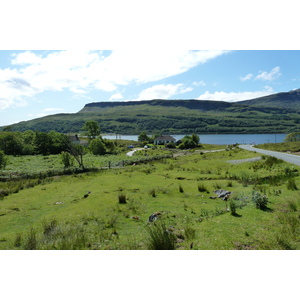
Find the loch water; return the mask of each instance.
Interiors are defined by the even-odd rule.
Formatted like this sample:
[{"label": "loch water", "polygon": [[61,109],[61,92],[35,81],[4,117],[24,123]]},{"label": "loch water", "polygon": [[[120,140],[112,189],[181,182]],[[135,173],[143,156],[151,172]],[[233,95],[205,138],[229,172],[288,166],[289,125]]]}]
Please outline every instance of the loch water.
[{"label": "loch water", "polygon": [[[204,135],[199,134],[200,139],[200,143],[207,144],[229,145],[238,143],[239,144],[252,144],[275,143],[280,143],[284,141],[286,134],[202,134]],[[137,141],[138,139],[138,135],[104,135],[101,137],[113,140],[119,139]],[[186,135],[170,135],[177,140],[181,139]]]}]

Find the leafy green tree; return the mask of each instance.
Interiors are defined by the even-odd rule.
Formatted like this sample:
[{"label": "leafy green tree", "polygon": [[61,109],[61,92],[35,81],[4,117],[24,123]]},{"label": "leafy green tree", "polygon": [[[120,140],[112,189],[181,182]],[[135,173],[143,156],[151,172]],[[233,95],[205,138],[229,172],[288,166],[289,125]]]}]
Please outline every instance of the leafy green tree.
[{"label": "leafy green tree", "polygon": [[95,155],[103,155],[105,154],[107,150],[105,145],[102,139],[98,138],[99,139],[94,139],[90,141],[89,147],[90,151]]},{"label": "leafy green tree", "polygon": [[35,140],[35,147],[38,154],[47,155],[51,154],[50,153],[51,141],[50,135],[49,137],[48,133],[42,132],[38,132],[37,130]]},{"label": "leafy green tree", "polygon": [[21,155],[22,153],[23,142],[21,136],[19,132],[2,132],[0,135],[0,150],[1,150],[7,155]]},{"label": "leafy green tree", "polygon": [[74,157],[68,152],[62,152],[60,155],[62,164],[64,165],[64,168],[68,168],[73,166],[74,162]]},{"label": "leafy green tree", "polygon": [[288,134],[285,139],[284,141],[287,142],[291,142],[300,141],[300,132],[295,132]]},{"label": "leafy green tree", "polygon": [[7,163],[7,159],[3,151],[1,149],[0,151],[0,169],[4,169],[6,167]]},{"label": "leafy green tree", "polygon": [[28,130],[22,133],[23,146],[22,153],[24,155],[31,155],[35,154],[35,149],[34,145],[35,139],[35,132],[31,130]]},{"label": "leafy green tree", "polygon": [[100,127],[98,123],[98,122],[91,120],[87,121],[86,121],[83,127],[83,129],[86,133],[86,134],[90,140],[95,139],[96,137],[100,135]]},{"label": "leafy green tree", "polygon": [[200,140],[199,136],[193,133],[191,137],[194,142],[198,145],[200,141]]},{"label": "leafy green tree", "polygon": [[50,131],[48,134],[48,136],[50,140],[50,150],[49,148],[50,154],[58,154],[66,150],[66,138],[64,134],[56,132],[57,131]]},{"label": "leafy green tree", "polygon": [[22,138],[25,144],[32,144],[33,146],[35,137],[35,132],[31,130],[26,130],[26,131],[22,133]]},{"label": "leafy green tree", "polygon": [[199,144],[194,141],[198,139],[194,136],[195,137],[191,136],[186,135],[186,136],[182,138],[182,142],[179,146],[180,149],[190,149],[194,148],[198,146],[198,145]]},{"label": "leafy green tree", "polygon": [[149,142],[150,139],[145,132],[142,132],[138,137],[138,141],[143,142]]}]

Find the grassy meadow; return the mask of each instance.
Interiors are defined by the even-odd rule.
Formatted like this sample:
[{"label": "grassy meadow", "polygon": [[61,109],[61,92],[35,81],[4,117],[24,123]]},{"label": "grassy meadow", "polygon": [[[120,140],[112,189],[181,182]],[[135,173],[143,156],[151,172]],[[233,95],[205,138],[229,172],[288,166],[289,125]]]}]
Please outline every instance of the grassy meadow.
[{"label": "grassy meadow", "polygon": [[[20,188],[6,194],[2,192],[17,185],[22,181],[0,182],[0,249],[97,249],[101,250],[146,249],[190,249],[195,250],[218,249],[300,249],[300,199],[299,194],[300,180],[297,167],[274,158],[264,157],[256,161],[246,161],[261,155],[237,148],[216,152],[205,152],[209,147],[200,150],[171,152],[172,156],[151,161],[136,160],[166,154],[166,151],[153,150],[141,151],[131,158],[124,156],[114,157],[115,161],[128,161],[121,165],[117,163],[108,169],[107,162],[112,161],[112,157],[98,157],[90,155],[85,157],[88,167],[103,168],[90,172],[24,180]],[[24,157],[11,157],[5,172],[10,173],[42,172],[46,169],[62,169],[58,156]],[[230,196],[225,202],[213,192],[222,189],[232,192]],[[148,217],[155,212],[161,213],[155,222],[148,223]]]}]

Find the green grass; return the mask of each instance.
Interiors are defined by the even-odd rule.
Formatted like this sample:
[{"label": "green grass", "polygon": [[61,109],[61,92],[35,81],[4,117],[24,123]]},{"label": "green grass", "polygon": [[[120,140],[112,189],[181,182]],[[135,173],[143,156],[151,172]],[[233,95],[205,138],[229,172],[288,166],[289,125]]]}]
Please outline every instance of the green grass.
[{"label": "green grass", "polygon": [[[299,216],[299,191],[286,188],[288,181],[292,178],[298,187],[300,183],[298,172],[286,172],[290,165],[284,162],[270,164],[263,161],[251,163],[231,164],[227,160],[255,157],[255,153],[238,149],[234,150],[201,154],[196,151],[187,155],[112,169],[107,169],[92,173],[75,174],[66,176],[58,176],[34,186],[22,189],[3,198],[0,203],[0,249],[153,249],[153,237],[158,237],[157,248],[164,243],[166,239],[172,236],[166,247],[171,248],[174,241],[174,249],[300,249],[300,233]],[[268,197],[267,209],[257,209],[251,197],[254,190]],[[149,232],[148,216],[157,211],[161,212],[159,232]],[[233,202],[223,201],[219,198],[210,199],[216,187],[231,191]],[[119,203],[120,194],[126,196],[126,203]],[[85,199],[84,196],[88,191],[92,191]],[[151,224],[150,231],[157,227]],[[167,236],[166,229],[173,234]]]},{"label": "green grass", "polygon": [[281,143],[271,143],[261,144],[255,147],[259,148],[273,151],[284,152],[300,152],[300,142],[285,142]]}]

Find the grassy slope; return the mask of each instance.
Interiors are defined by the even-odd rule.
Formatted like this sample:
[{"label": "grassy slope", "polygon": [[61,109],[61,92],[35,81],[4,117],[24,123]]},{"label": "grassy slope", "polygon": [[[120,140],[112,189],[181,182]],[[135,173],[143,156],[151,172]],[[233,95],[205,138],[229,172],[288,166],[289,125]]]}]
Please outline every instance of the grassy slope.
[{"label": "grassy slope", "polygon": [[[15,249],[24,248],[29,238],[30,228],[34,229],[38,243],[37,248],[42,249],[64,248],[73,249],[147,249],[149,238],[146,223],[149,215],[156,211],[162,211],[162,218],[168,226],[174,226],[176,235],[182,240],[177,244],[180,249],[189,249],[191,242],[194,249],[279,249],[291,247],[299,248],[298,242],[281,228],[285,216],[298,216],[297,211],[290,211],[288,201],[292,201],[299,192],[286,189],[286,181],[274,183],[267,181],[256,185],[256,189],[267,194],[270,201],[269,207],[273,212],[256,209],[251,201],[251,193],[254,187],[249,178],[269,176],[284,172],[290,166],[286,163],[276,164],[269,168],[264,167],[264,162],[244,163],[238,165],[230,164],[226,160],[254,157],[258,154],[236,149],[235,150],[212,153],[188,155],[153,163],[103,171],[96,173],[58,177],[52,182],[26,189],[6,197],[0,203],[0,245],[1,249]],[[230,190],[238,197],[238,206],[236,217],[225,211],[225,202],[219,199],[210,199],[214,190],[219,188]],[[57,223],[55,230],[60,233],[60,239],[51,239],[43,233],[44,229],[43,224],[50,224],[54,219]],[[127,204],[118,204],[118,196],[121,192],[127,196]],[[15,239],[21,233],[21,246],[15,247]],[[198,191],[198,184],[207,189],[209,193]],[[91,190],[89,197],[85,199],[82,195]],[[133,220],[132,216],[138,216],[141,220]],[[299,178],[296,176],[296,184],[300,184]],[[155,190],[155,198],[150,194]],[[179,191],[180,184],[184,192]],[[287,231],[290,225],[285,225]],[[297,201],[296,207],[300,207]]]},{"label": "grassy slope", "polygon": [[76,114],[62,114],[54,115],[16,124],[11,128],[21,131],[29,129],[45,131],[55,130],[59,132],[80,132],[86,120],[94,120],[99,122],[102,132],[108,133],[111,132],[122,134],[140,134],[143,130],[150,133],[165,132],[174,134],[201,133],[260,133],[279,132],[286,133],[300,130],[298,122],[298,112],[287,109],[277,108],[245,107],[246,105],[230,104],[224,107],[222,106],[209,107],[206,109],[197,109],[181,106],[168,106],[143,104],[126,106],[98,107],[84,109]]}]

